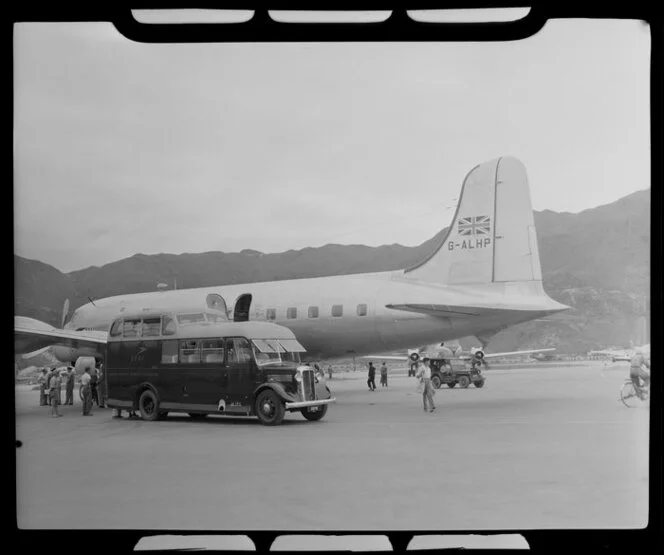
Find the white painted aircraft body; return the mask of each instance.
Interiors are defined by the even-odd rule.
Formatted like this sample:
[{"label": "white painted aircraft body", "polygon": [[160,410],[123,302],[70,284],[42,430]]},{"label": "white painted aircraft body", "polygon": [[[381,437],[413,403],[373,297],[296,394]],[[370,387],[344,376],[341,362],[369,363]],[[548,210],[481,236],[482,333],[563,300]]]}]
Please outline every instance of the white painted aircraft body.
[{"label": "white painted aircraft body", "polygon": [[[476,166],[465,178],[454,218],[446,237],[428,258],[414,267],[395,271],[231,285],[124,295],[99,299],[78,308],[62,331],[69,334],[81,330],[106,330],[115,318],[140,309],[208,307],[208,295],[220,295],[229,307],[228,313],[241,319],[271,321],[291,329],[312,359],[371,354],[475,335],[484,340],[505,327],[545,316],[569,308],[552,300],[544,291],[528,182],[524,166],[514,158],[504,157]],[[75,347],[83,348],[84,343],[69,344],[67,356],[75,356]],[[88,348],[96,349],[94,342]]]}]

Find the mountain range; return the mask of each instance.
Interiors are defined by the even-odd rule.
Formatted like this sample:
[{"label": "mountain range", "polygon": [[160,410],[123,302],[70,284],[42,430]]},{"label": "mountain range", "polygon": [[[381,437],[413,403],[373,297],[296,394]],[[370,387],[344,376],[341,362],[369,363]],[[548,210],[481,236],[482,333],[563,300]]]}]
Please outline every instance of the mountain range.
[{"label": "mountain range", "polygon": [[[609,345],[623,345],[644,340],[644,321],[649,323],[650,273],[650,189],[633,193],[612,203],[576,213],[544,211],[534,211],[545,290],[552,298],[572,308],[546,321],[533,321],[503,330],[492,339],[488,350],[496,351],[555,346],[562,352],[577,353]],[[98,267],[94,266],[64,274],[48,264],[15,256],[15,314],[35,318],[59,326],[63,303],[69,297],[72,310],[92,299],[121,294],[154,291],[159,283],[185,288],[394,270],[407,267],[425,258],[441,241],[447,229],[418,246],[408,247],[399,244],[375,246],[329,244],[321,247],[266,254],[251,249],[236,253],[212,252],[199,253],[136,255]]]}]

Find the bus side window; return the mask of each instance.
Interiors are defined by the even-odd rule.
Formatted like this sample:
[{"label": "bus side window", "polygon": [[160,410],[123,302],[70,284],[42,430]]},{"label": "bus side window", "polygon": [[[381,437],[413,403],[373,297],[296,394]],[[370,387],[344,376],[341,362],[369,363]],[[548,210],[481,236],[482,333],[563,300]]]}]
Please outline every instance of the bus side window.
[{"label": "bus side window", "polygon": [[175,321],[171,317],[164,315],[162,319],[162,335],[171,335],[175,334],[176,329],[175,328]]},{"label": "bus side window", "polygon": [[114,322],[110,330],[109,335],[112,337],[116,337],[121,335],[122,329],[122,319],[119,319]]},{"label": "bus side window", "polygon": [[181,340],[180,343],[180,364],[195,364],[200,363],[200,356],[199,341],[195,340]]},{"label": "bus side window", "polygon": [[142,321],[142,337],[158,336],[160,335],[161,325],[161,317],[156,317],[154,318],[144,318]]},{"label": "bus side window", "polygon": [[227,340],[228,360],[228,364],[243,364],[251,361],[252,352],[250,342],[244,338],[233,338]]},{"label": "bus side window", "polygon": [[123,329],[122,333],[123,337],[136,337],[140,336],[141,324],[141,319],[125,319],[123,322]]},{"label": "bus side window", "polygon": [[168,340],[162,342],[162,355],[161,360],[162,364],[178,364],[178,340]]},{"label": "bus side window", "polygon": [[224,345],[222,339],[210,339],[206,340],[202,340],[202,361],[205,363],[223,363],[224,359]]}]

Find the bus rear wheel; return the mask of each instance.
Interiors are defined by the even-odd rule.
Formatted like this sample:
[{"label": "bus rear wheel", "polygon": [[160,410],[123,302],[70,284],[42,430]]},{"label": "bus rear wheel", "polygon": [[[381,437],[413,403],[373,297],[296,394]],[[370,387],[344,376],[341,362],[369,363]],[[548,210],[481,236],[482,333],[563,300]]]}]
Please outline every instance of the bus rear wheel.
[{"label": "bus rear wheel", "polygon": [[263,390],[265,391],[260,392],[256,399],[255,408],[258,418],[263,425],[280,425],[285,415],[285,410],[284,403],[274,391],[270,389]]},{"label": "bus rear wheel", "polygon": [[139,399],[138,408],[143,419],[149,421],[155,421],[159,419],[161,415],[159,409],[159,403],[155,394],[150,390],[146,390],[141,395]]},{"label": "bus rear wheel", "polygon": [[327,411],[328,405],[321,405],[316,408],[319,410],[313,411],[311,407],[303,408],[301,412],[306,419],[310,421],[317,421],[322,419],[325,415]]}]

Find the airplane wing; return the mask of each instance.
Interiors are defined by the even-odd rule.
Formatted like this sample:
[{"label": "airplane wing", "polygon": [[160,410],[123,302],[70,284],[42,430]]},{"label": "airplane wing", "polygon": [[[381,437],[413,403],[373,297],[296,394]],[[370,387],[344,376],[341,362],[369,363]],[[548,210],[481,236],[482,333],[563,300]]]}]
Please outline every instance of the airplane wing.
[{"label": "airplane wing", "polygon": [[106,345],[108,333],[99,331],[78,331],[58,329],[43,322],[31,318],[15,316],[15,353],[31,353],[52,345],[62,345],[74,348],[89,347],[99,349]]},{"label": "airplane wing", "polygon": [[386,356],[382,355],[369,355],[367,356],[358,357],[361,358],[379,360],[384,360],[405,361],[410,359],[406,354],[401,356],[395,355]]},{"label": "airplane wing", "polygon": [[484,354],[484,358],[493,358],[503,356],[507,356],[521,354],[529,354],[534,353],[555,351],[555,348],[547,348],[545,349],[528,350],[520,351],[506,352],[498,353]]}]

